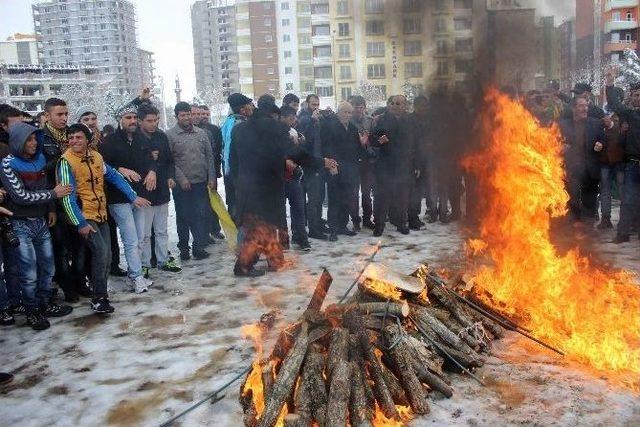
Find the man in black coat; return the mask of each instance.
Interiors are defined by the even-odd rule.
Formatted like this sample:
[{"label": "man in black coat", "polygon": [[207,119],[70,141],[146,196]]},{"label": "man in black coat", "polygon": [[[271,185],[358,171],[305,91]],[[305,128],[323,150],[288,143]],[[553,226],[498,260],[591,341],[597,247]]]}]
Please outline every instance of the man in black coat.
[{"label": "man in black coat", "polygon": [[374,210],[375,223],[374,236],[378,237],[382,235],[389,213],[392,222],[401,234],[409,234],[407,211],[408,213],[410,190],[412,182],[419,173],[414,164],[416,160],[415,151],[415,140],[410,122],[406,113],[406,98],[401,95],[391,97],[388,109],[379,119],[374,128],[372,138],[372,146],[380,148],[376,165],[376,182]]},{"label": "man in black coat", "polygon": [[580,97],[574,97],[571,102],[573,118],[560,120],[560,128],[565,141],[565,163],[567,170],[567,187],[570,198],[569,203],[569,210],[575,220],[584,220],[588,223],[594,223],[596,218],[598,187],[600,175],[600,165],[598,155],[604,148],[605,136],[602,121],[588,116],[589,104],[586,98]]},{"label": "man in black coat", "polygon": [[282,267],[284,260],[282,247],[278,238],[278,230],[286,221],[284,184],[285,160],[290,142],[288,128],[272,117],[279,114],[278,106],[269,103],[256,110],[250,119],[238,125],[233,131],[230,158],[230,174],[235,184],[236,196],[235,221],[240,230],[241,241],[234,270],[235,276],[248,277],[257,277],[265,272],[253,269],[261,253],[267,257],[269,269],[275,271]]},{"label": "man in black coat", "polygon": [[353,106],[347,102],[343,102],[338,106],[337,115],[326,118],[322,123],[320,130],[321,141],[324,157],[331,158],[338,162],[338,169],[331,170],[327,179],[328,187],[328,223],[330,231],[329,241],[337,241],[337,234],[352,236],[358,233],[347,229],[348,217],[355,218],[354,223],[359,223],[358,193],[359,181],[359,161],[363,154],[362,146],[369,135],[365,135],[361,137],[356,126],[350,122],[353,112]]}]

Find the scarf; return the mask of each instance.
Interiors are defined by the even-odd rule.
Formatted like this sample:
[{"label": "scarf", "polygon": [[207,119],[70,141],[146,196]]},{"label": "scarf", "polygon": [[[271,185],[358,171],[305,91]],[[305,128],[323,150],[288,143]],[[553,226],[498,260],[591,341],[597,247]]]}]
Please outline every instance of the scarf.
[{"label": "scarf", "polygon": [[47,122],[45,125],[47,129],[56,142],[60,145],[61,150],[64,152],[68,146],[67,138],[66,129],[61,131],[57,129],[52,126]]}]

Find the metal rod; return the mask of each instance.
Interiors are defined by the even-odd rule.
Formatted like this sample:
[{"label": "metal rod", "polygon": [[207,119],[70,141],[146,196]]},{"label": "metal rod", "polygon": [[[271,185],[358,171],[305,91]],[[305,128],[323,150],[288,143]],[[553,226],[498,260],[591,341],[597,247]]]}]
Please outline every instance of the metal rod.
[{"label": "metal rod", "polygon": [[367,260],[367,262],[351,285],[337,303],[342,303],[347,297],[351,291],[354,287],[359,281],[367,267],[372,263],[375,257],[381,248],[382,246],[380,240],[376,245],[375,249],[371,256]]},{"label": "metal rod", "polygon": [[244,369],[238,374],[222,386],[182,412],[160,425],[160,427],[167,427],[171,426],[174,422],[181,418],[206,402],[210,400],[215,399],[212,403],[215,403],[223,398],[224,396],[217,397],[219,394],[242,377],[248,373],[252,369],[252,364]]},{"label": "metal rod", "polygon": [[483,386],[487,385],[480,379],[474,375],[471,371],[466,368],[454,357],[450,354],[434,340],[431,339],[423,328],[410,316],[409,318],[416,327],[423,337],[427,339],[428,341],[448,358],[455,364],[464,372],[470,376],[480,384]]},{"label": "metal rod", "polygon": [[455,298],[464,303],[481,314],[498,323],[503,327],[507,329],[518,333],[552,351],[564,357],[565,353],[533,336],[522,328],[510,320],[499,317],[485,310],[478,305],[455,292],[447,287],[441,279],[428,272],[428,276],[435,281],[449,293],[455,297]]}]

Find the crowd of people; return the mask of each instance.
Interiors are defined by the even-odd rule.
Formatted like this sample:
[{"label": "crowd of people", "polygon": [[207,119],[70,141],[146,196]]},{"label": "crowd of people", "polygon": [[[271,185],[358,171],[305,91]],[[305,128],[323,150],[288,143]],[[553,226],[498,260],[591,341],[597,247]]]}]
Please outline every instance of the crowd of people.
[{"label": "crowd of people", "polygon": [[[474,137],[474,115],[462,96],[442,91],[408,100],[402,95],[391,96],[385,105],[369,112],[363,96],[353,96],[332,109],[320,109],[320,100],[314,93],[302,100],[294,94],[287,94],[279,106],[272,95],[262,95],[257,101],[237,92],[228,97],[230,113],[219,127],[212,123],[208,106],[178,102],[174,109],[176,125],[165,131],[158,129],[160,114],[147,89],[117,112],[117,126],[99,126],[96,112],[84,108],[70,124],[67,102],[57,98],[47,99],[43,112],[27,124],[25,113],[9,105],[0,105],[1,209],[0,232],[3,275],[0,281],[0,325],[11,325],[19,315],[36,331],[49,328],[48,318],[68,315],[80,298],[89,298],[91,310],[104,315],[114,312],[108,296],[108,276],[126,277],[132,291],[142,294],[153,284],[150,271],[179,273],[181,269],[169,248],[168,221],[171,198],[175,206],[178,258],[183,262],[209,258],[208,247],[225,237],[209,196],[224,182],[226,207],[239,230],[234,275],[253,278],[266,273],[255,266],[262,255],[267,259],[267,271],[278,271],[285,265],[283,252],[292,248],[306,252],[312,250],[311,239],[335,242],[370,229],[373,236],[381,236],[389,222],[402,236],[425,228],[426,223],[457,221],[461,216],[460,202],[466,180],[458,162]],[[571,217],[592,227],[611,229],[611,199],[616,189],[623,203],[615,243],[626,242],[637,229],[640,198],[640,86],[632,86],[626,98],[609,72],[606,81],[606,109],[596,107],[590,85],[576,84],[573,98],[562,94],[552,83],[544,92],[529,92],[521,100],[544,127],[557,123],[565,141],[565,160]],[[118,231],[127,268],[121,270]]]}]

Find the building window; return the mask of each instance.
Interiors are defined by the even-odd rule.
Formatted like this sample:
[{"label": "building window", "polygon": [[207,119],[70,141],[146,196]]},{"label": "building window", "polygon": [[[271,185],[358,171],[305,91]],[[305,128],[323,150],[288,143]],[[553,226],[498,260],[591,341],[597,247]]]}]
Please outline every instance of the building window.
[{"label": "building window", "polygon": [[268,59],[272,59],[274,55],[273,52],[274,51],[268,50],[266,53],[266,58]]},{"label": "building window", "polygon": [[625,39],[627,43],[633,42],[632,41],[632,37],[631,33],[627,33],[625,36]]},{"label": "building window", "polygon": [[341,90],[341,99],[342,101],[346,101],[350,99],[352,95],[352,88],[350,87],[342,87]]},{"label": "building window", "polygon": [[422,7],[423,1],[421,0],[403,0],[403,12],[408,13],[416,12],[420,12]]},{"label": "building window", "polygon": [[626,20],[629,21],[633,21],[633,14],[631,12],[627,12],[626,15]]},{"label": "building window", "polygon": [[338,35],[341,37],[346,37],[350,35],[350,32],[349,23],[339,23],[338,26]]},{"label": "building window", "polygon": [[369,79],[382,78],[386,77],[385,76],[385,65],[383,64],[371,64],[367,66],[367,75]]},{"label": "building window", "polygon": [[435,22],[435,31],[438,32],[445,32],[447,31],[447,27],[446,22],[444,18],[437,18]]},{"label": "building window", "polygon": [[264,2],[263,5],[263,9],[266,10],[271,10],[271,3],[268,2]]},{"label": "building window", "polygon": [[458,73],[466,73],[470,72],[472,68],[472,64],[470,60],[461,60],[459,59],[455,61],[455,72]]},{"label": "building window", "polygon": [[456,39],[455,44],[455,51],[458,52],[468,52],[472,51],[473,48],[472,39]]},{"label": "building window", "polygon": [[327,3],[319,3],[315,4],[311,4],[311,13],[312,15],[321,14],[329,14],[329,4]]},{"label": "building window", "polygon": [[265,18],[264,21],[264,26],[267,27],[271,27],[272,23],[271,19],[269,18]]},{"label": "building window", "polygon": [[316,94],[320,97],[332,97],[333,95],[333,86],[330,86],[326,87],[317,87],[316,90]]},{"label": "building window", "polygon": [[289,34],[285,34],[284,36],[283,34],[283,42],[290,42],[291,38]]},{"label": "building window", "polygon": [[463,18],[464,19],[454,19],[454,29],[458,31],[471,30],[472,26],[471,20]]},{"label": "building window", "polygon": [[447,54],[448,52],[448,40],[444,40],[440,39],[442,40],[437,40],[436,45],[436,53],[439,54]]},{"label": "building window", "polygon": [[312,66],[301,66],[300,69],[300,75],[304,77],[312,77],[314,73],[314,70]]},{"label": "building window", "polygon": [[273,38],[271,34],[267,34],[266,36],[265,34],[265,42],[267,43],[271,43],[273,40]]},{"label": "building window", "polygon": [[281,10],[289,10],[289,4],[288,2],[285,2],[281,3]]},{"label": "building window", "polygon": [[339,58],[349,58],[351,57],[350,52],[350,45],[348,44],[339,44]]},{"label": "building window", "polygon": [[422,55],[422,45],[420,40],[406,40],[404,43],[404,55],[407,56],[415,56]]},{"label": "building window", "polygon": [[449,73],[449,66],[448,61],[438,61],[437,65],[437,69],[436,72],[437,76],[447,76]]},{"label": "building window", "polygon": [[384,12],[384,1],[382,0],[365,0],[365,13],[372,14],[380,14]]},{"label": "building window", "polygon": [[446,4],[447,0],[436,0],[435,3],[435,10],[438,11],[442,11],[446,10]]},{"label": "building window", "polygon": [[366,35],[383,35],[384,33],[384,26],[383,21],[367,21],[366,24]]},{"label": "building window", "polygon": [[408,19],[404,19],[403,25],[404,33],[405,34],[418,34],[422,33],[422,23],[421,18],[406,18]]},{"label": "building window", "polygon": [[406,63],[405,66],[405,78],[421,78],[423,75],[423,70],[422,63]]},{"label": "building window", "polygon": [[316,58],[330,58],[331,56],[331,46],[315,46],[313,50],[313,57]]},{"label": "building window", "polygon": [[330,66],[323,66],[321,67],[315,67],[314,72],[314,77],[318,79],[328,79],[332,78],[332,67]]},{"label": "building window", "polygon": [[454,9],[471,9],[472,7],[472,0],[454,0]]},{"label": "building window", "polygon": [[367,42],[367,48],[366,53],[367,57],[383,57],[385,54],[385,46],[384,42]]},{"label": "building window", "polygon": [[304,45],[312,44],[311,43],[311,38],[309,35],[305,34],[300,34],[298,37],[299,44]]},{"label": "building window", "polygon": [[287,58],[291,58],[292,54],[292,52],[288,50],[287,50],[285,51],[284,52],[284,56],[285,60]]},{"label": "building window", "polygon": [[308,93],[314,92],[314,84],[311,82],[306,82],[304,88],[305,92],[310,92]]},{"label": "building window", "polygon": [[294,90],[294,86],[293,83],[286,83],[285,88],[285,90],[289,91],[293,91]]},{"label": "building window", "polygon": [[292,74],[293,72],[293,68],[291,67],[285,67],[284,72],[286,74]]},{"label": "building window", "polygon": [[612,21],[620,21],[621,19],[621,15],[619,11],[615,11],[617,12],[613,12],[612,17]]},{"label": "building window", "polygon": [[352,78],[351,69],[352,68],[348,65],[341,65],[340,68],[340,78],[343,80],[348,80]]},{"label": "building window", "polygon": [[336,6],[336,10],[338,15],[348,15],[349,8],[348,5],[348,1],[346,0],[339,0]]},{"label": "building window", "polygon": [[274,68],[270,67],[268,67],[266,71],[268,73],[266,74],[273,75],[274,73]]},{"label": "building window", "polygon": [[312,35],[315,36],[326,36],[330,35],[330,27],[327,23],[327,25],[314,25],[312,28]]}]

